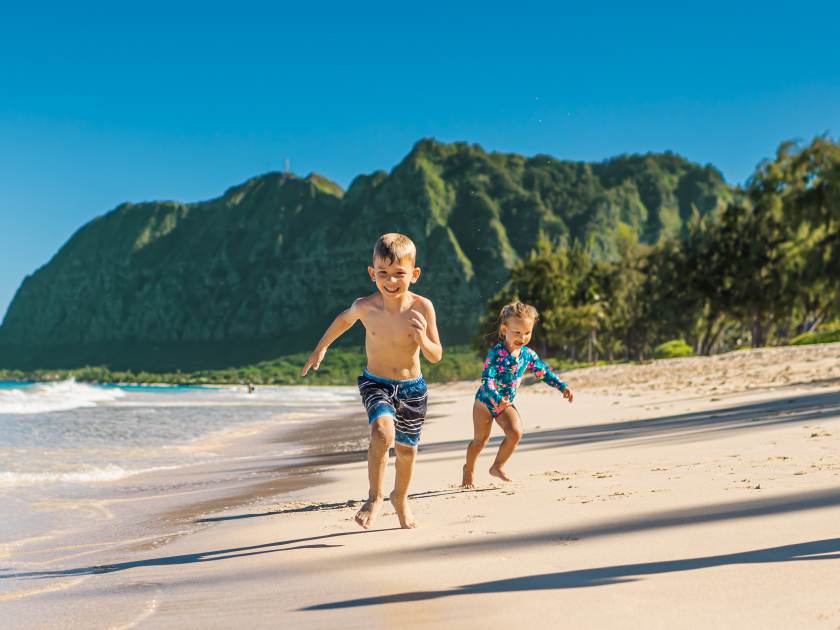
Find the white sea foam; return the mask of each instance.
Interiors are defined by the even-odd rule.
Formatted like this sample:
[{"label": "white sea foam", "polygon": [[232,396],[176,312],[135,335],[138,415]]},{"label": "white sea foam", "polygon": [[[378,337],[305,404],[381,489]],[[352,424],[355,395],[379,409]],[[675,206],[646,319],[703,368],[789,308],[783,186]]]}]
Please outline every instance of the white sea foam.
[{"label": "white sea foam", "polygon": [[114,401],[126,395],[122,390],[115,388],[106,388],[79,383],[71,380],[54,383],[45,383],[24,387],[0,390],[0,414],[34,414],[66,410],[85,407],[93,407],[99,404]]},{"label": "white sea foam", "polygon": [[159,393],[148,391],[138,395],[129,389],[129,395],[114,404],[122,408],[129,407],[188,407],[192,408],[207,407],[263,407],[304,409],[318,411],[355,403],[358,398],[358,391],[354,388],[321,388],[294,386],[261,386],[252,394],[239,387],[229,387],[200,390],[196,389],[179,393],[187,394],[179,397],[177,388]]},{"label": "white sea foam", "polygon": [[133,470],[114,465],[109,465],[101,467],[92,466],[77,470],[58,472],[22,472],[0,471],[0,487],[9,487],[63,483],[83,483],[116,481],[130,476],[148,472],[173,469],[180,466],[159,466]]}]

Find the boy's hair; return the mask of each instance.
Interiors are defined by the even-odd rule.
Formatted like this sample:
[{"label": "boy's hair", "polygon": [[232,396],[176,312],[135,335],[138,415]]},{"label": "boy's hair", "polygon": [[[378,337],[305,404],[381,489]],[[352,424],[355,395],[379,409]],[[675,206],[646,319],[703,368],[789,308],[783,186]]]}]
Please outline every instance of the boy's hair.
[{"label": "boy's hair", "polygon": [[501,326],[507,323],[508,320],[514,317],[530,320],[536,323],[539,318],[539,314],[536,308],[532,306],[519,301],[516,301],[503,306],[499,314],[497,329],[497,333],[501,338]]},{"label": "boy's hair", "polygon": [[373,249],[373,257],[374,261],[378,258],[391,264],[405,260],[410,260],[413,267],[416,261],[416,246],[410,238],[402,234],[396,233],[387,233],[379,237]]}]

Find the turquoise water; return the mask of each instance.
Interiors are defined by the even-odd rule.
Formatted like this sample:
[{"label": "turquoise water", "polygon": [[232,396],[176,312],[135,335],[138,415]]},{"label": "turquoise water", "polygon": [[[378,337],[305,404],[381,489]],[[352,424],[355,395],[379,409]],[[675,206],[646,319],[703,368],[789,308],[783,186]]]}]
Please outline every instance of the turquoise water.
[{"label": "turquoise water", "polygon": [[127,391],[143,392],[152,393],[160,392],[164,393],[169,392],[197,391],[206,390],[216,390],[221,388],[212,386],[194,385],[167,385],[163,384],[159,385],[123,384],[101,384],[97,387],[108,388],[115,388]]},{"label": "turquoise water", "polygon": [[[218,387],[194,385],[149,385],[131,384],[127,385],[119,384],[97,384],[96,387],[111,389],[115,388],[127,391],[148,392],[174,392],[179,391],[202,390],[218,389]],[[0,381],[0,389],[17,389],[32,386],[40,383],[33,381]]]},{"label": "turquoise water", "polygon": [[357,404],[358,394],[354,388],[262,387],[251,393],[236,387],[126,386],[98,386],[70,381],[43,383],[7,382],[0,387],[0,494],[14,487],[58,483],[83,483],[113,480],[154,468],[187,465],[203,458],[201,452],[189,447],[205,436],[263,422],[274,417],[281,425],[290,414],[329,412]]},{"label": "turquoise water", "polygon": [[0,389],[7,389],[27,387],[35,384],[34,382],[26,381],[0,381]]}]

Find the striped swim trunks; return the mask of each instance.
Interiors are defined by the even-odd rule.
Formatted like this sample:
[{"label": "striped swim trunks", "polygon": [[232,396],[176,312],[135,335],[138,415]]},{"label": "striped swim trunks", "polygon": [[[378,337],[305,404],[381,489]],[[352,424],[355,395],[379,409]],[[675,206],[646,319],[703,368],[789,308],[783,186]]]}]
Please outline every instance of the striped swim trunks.
[{"label": "striped swim trunks", "polygon": [[412,447],[417,447],[427,408],[427,386],[422,376],[415,379],[403,380],[393,380],[373,375],[366,370],[358,379],[359,390],[368,415],[369,424],[385,414],[394,417],[396,442]]}]

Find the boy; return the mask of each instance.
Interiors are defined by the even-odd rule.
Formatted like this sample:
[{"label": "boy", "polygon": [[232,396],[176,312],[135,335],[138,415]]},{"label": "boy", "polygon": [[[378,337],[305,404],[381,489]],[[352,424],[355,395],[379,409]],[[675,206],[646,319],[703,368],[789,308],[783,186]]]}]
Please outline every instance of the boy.
[{"label": "boy", "polygon": [[389,498],[403,528],[415,528],[416,523],[408,504],[408,489],[412,476],[417,446],[427,407],[427,388],[421,374],[419,356],[420,351],[432,364],[440,361],[442,354],[433,305],[430,300],[409,291],[410,285],[417,282],[421,269],[415,266],[417,249],[409,237],[396,233],[382,235],[376,242],[373,253],[373,266],[368,266],[368,272],[378,291],[358,299],[332,322],[303,367],[302,376],[306,375],[310,368],[317,370],[330,344],[360,320],[366,329],[365,348],[368,366],[358,381],[361,396],[367,411],[371,433],[368,455],[369,497],[354,518],[363,529],[370,528],[381,510],[384,498],[384,476],[390,447],[394,445],[396,453],[396,470],[395,487]]}]

